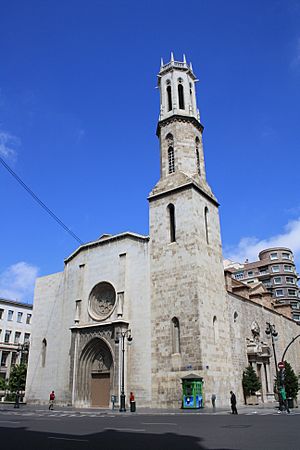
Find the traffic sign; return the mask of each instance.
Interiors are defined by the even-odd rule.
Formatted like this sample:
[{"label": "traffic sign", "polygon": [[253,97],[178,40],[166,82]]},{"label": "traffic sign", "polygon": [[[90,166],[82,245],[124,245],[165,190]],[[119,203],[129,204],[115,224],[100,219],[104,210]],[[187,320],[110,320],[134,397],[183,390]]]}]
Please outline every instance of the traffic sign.
[{"label": "traffic sign", "polygon": [[278,368],[280,369],[284,369],[285,368],[285,364],[284,361],[280,361],[278,364]]}]

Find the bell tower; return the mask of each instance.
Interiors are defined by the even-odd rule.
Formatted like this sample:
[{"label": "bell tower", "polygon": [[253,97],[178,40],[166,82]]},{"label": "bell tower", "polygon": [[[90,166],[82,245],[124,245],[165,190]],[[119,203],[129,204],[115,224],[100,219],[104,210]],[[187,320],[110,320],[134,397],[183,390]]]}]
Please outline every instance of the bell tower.
[{"label": "bell tower", "polygon": [[165,65],[162,60],[158,78],[158,85],[160,92],[160,112],[157,130],[160,146],[160,178],[148,197],[150,213],[150,271],[151,303],[152,383],[152,403],[165,407],[175,406],[181,397],[181,378],[193,373],[203,377],[207,390],[226,397],[229,386],[222,381],[224,393],[215,388],[223,368],[227,370],[225,361],[229,360],[230,347],[226,295],[225,290],[218,208],[218,203],[206,179],[202,137],[203,130],[197,105],[195,89],[196,77],[191,66],[183,56],[183,61],[176,61],[171,53],[171,61]]}]

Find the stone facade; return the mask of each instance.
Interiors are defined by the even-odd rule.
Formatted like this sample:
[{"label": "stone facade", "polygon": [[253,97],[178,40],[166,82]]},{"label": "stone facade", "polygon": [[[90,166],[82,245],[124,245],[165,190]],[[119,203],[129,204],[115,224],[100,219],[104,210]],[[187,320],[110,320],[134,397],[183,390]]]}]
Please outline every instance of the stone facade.
[{"label": "stone facade", "polygon": [[[269,307],[264,292],[249,292],[250,287],[234,285],[231,277],[224,279],[218,205],[206,178],[202,140],[203,128],[197,108],[195,93],[195,76],[191,67],[172,58],[170,63],[161,66],[158,79],[161,96],[160,115],[157,132],[160,142],[161,171],[159,180],[149,195],[150,237],[127,232],[116,236],[105,235],[93,242],[81,246],[66,260],[64,272],[39,279],[36,288],[34,304],[35,323],[28,372],[27,397],[30,402],[47,402],[50,390],[55,389],[59,403],[80,406],[108,406],[112,395],[120,396],[124,363],[124,392],[134,391],[138,406],[171,407],[180,408],[182,396],[181,379],[191,374],[204,379],[204,405],[210,404],[211,395],[216,394],[218,406],[228,405],[229,390],[235,390],[242,402],[241,374],[250,361],[255,366],[263,382],[261,401],[272,400],[274,368],[272,350],[264,335],[265,321],[274,323],[280,336],[279,351],[299,332],[298,325]],[[290,349],[289,358],[295,370],[300,371],[298,346]],[[124,337],[124,353],[121,345],[115,345],[122,332]],[[130,347],[126,338],[130,335],[133,339]]]}]

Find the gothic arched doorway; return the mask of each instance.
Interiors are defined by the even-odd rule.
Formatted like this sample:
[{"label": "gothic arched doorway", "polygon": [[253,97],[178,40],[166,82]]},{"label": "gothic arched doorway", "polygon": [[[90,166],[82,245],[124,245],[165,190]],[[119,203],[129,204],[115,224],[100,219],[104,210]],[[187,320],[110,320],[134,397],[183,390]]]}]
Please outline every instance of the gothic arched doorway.
[{"label": "gothic arched doorway", "polygon": [[113,380],[113,359],[111,350],[105,341],[100,338],[92,338],[83,349],[79,358],[77,392],[77,398],[81,403],[92,406],[105,407],[109,406],[111,387]]}]

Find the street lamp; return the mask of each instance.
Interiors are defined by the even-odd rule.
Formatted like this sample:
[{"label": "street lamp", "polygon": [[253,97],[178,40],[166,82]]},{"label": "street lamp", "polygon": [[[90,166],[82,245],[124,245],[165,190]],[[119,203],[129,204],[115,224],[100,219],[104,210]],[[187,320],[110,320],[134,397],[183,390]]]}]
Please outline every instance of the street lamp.
[{"label": "street lamp", "polygon": [[115,344],[118,345],[120,342],[120,338],[121,340],[122,361],[121,372],[121,384],[120,403],[120,407],[119,411],[122,412],[126,412],[125,401],[124,380],[124,365],[125,345],[125,339],[127,336],[127,340],[130,344],[131,343],[133,339],[131,335],[131,330],[129,329],[125,331],[123,331],[117,332],[115,340]]},{"label": "street lamp", "polygon": [[[18,343],[18,347],[16,351],[19,355],[20,352],[20,363],[22,363],[22,358],[23,354],[28,355],[29,351],[29,342],[25,342],[22,344]],[[15,399],[15,403],[14,408],[19,408],[19,399],[20,393],[19,395],[20,387],[20,373],[19,376],[17,378],[17,389]]]},{"label": "street lamp", "polygon": [[267,325],[265,332],[267,335],[267,337],[271,337],[274,357],[275,366],[277,378],[277,382],[279,382],[278,374],[278,370],[276,354],[275,348],[274,337],[275,339],[278,335],[278,333],[275,328],[275,325],[271,325],[271,323],[267,322],[266,323],[266,327]]}]

